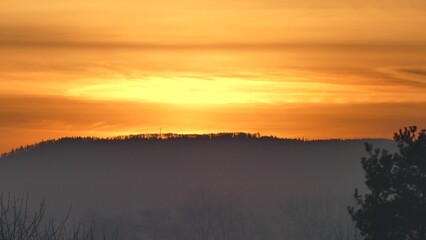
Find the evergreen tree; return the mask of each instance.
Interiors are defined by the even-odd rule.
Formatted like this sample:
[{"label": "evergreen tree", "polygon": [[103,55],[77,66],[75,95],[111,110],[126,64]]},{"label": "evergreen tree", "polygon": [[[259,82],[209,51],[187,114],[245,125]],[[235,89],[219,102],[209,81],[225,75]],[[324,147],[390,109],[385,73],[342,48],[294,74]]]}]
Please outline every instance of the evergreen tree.
[{"label": "evergreen tree", "polygon": [[387,150],[375,149],[370,144],[366,144],[366,150],[368,153],[368,157],[362,159],[362,166],[366,173],[366,184],[370,192],[361,196],[355,188],[355,197],[358,206],[354,207],[349,207],[349,212],[355,222],[357,227],[366,240],[426,240],[426,134],[425,129],[417,133],[417,127],[410,127],[393,134],[398,147],[398,153],[391,153]]}]

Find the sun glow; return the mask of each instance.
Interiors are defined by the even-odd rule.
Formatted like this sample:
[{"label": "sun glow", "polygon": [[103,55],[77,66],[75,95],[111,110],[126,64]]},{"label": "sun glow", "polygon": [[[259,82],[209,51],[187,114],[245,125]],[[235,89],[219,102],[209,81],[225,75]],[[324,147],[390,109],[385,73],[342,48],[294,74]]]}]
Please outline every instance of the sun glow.
[{"label": "sun glow", "polygon": [[[300,77],[280,77],[280,79],[247,79],[231,77],[207,77],[203,78],[202,76],[190,77],[186,76],[180,77],[174,77],[145,77],[142,79],[132,79],[122,78],[100,81],[89,81],[83,85],[65,90],[65,95],[72,97],[77,97],[98,100],[111,100],[134,101],[150,102],[172,104],[187,104],[194,105],[217,104],[271,103],[302,103],[341,102],[349,102],[352,96],[363,94],[363,89],[328,83],[310,81]],[[330,88],[343,90],[344,94],[327,91]],[[363,99],[358,98],[361,102]]]},{"label": "sun glow", "polygon": [[249,81],[244,79],[240,79],[220,77],[211,78],[189,77],[147,77],[143,79],[115,79],[99,84],[89,84],[85,86],[67,90],[66,93],[70,96],[86,97],[96,99],[130,100],[162,103],[177,104],[218,104],[259,102],[266,103],[276,100],[269,96],[265,88],[270,89],[276,88],[280,84],[272,81]]},{"label": "sun glow", "polygon": [[0,152],[44,139],[72,136],[109,136],[164,131],[178,133],[243,132],[257,132],[285,137],[328,138],[389,137],[389,133],[404,126],[426,124],[426,31],[420,31],[426,27],[425,0],[347,0],[343,1],[331,0],[249,0],[208,0],[190,1],[168,0],[83,0],[65,1],[45,0],[5,0],[0,2],[0,121]]}]

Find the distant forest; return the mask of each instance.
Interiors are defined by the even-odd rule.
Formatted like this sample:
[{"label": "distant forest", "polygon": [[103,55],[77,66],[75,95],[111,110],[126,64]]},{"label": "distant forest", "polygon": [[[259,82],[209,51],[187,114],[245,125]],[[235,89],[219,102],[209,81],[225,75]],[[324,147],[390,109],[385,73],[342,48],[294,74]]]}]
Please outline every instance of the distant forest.
[{"label": "distant forest", "polygon": [[[355,139],[339,139],[335,138],[331,139],[321,139],[321,140],[301,138],[282,138],[275,136],[264,136],[259,133],[233,132],[219,132],[221,133],[199,134],[188,134],[166,133],[147,133],[118,136],[102,138],[98,137],[65,137],[57,139],[47,140],[43,140],[34,144],[18,147],[8,152],[1,153],[0,158],[22,153],[41,146],[57,143],[65,143],[88,142],[102,142],[133,141],[139,141],[176,140],[218,140],[233,139],[237,140],[254,139],[271,140],[289,142],[301,142],[344,141],[350,141]],[[368,139],[356,139],[359,140],[363,140],[368,141]]]},{"label": "distant forest", "polygon": [[[353,204],[353,190],[357,187],[364,192],[364,173],[361,166],[361,158],[366,156],[365,141],[394,152],[397,148],[395,143],[387,139],[327,140],[287,139],[246,133],[219,133],[215,134],[144,134],[107,138],[73,137],[44,141],[4,153],[0,158],[0,191],[5,196],[29,196],[28,209],[34,214],[43,202],[44,219],[62,219],[71,207],[67,226],[68,236],[77,236],[73,238],[49,234],[55,239],[96,239],[80,235],[103,236],[102,229],[113,230],[117,228],[119,239],[158,240],[358,240],[359,236],[346,207]],[[87,227],[85,231],[77,232],[74,223]],[[14,222],[4,222],[4,229],[12,229]],[[91,227],[93,222],[99,227],[96,233]],[[39,229],[40,234],[50,235],[43,229]],[[52,229],[59,229],[57,225],[46,225]],[[116,234],[109,230],[106,234]]]}]

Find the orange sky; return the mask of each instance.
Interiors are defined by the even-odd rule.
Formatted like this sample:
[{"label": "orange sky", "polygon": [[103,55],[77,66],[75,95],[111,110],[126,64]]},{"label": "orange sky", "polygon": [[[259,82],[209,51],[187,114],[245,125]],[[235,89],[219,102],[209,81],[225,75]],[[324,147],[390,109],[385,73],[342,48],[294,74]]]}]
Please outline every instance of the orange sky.
[{"label": "orange sky", "polygon": [[158,131],[186,133],[192,132],[245,131],[285,137],[328,138],[390,137],[398,128],[410,125],[426,126],[426,30],[426,3],[422,0],[343,0],[289,0],[285,1],[271,0],[200,0],[196,1],[156,0],[137,1],[133,0],[56,1],[52,0],[2,0],[0,7],[0,152],[44,139],[78,135],[107,136]]}]

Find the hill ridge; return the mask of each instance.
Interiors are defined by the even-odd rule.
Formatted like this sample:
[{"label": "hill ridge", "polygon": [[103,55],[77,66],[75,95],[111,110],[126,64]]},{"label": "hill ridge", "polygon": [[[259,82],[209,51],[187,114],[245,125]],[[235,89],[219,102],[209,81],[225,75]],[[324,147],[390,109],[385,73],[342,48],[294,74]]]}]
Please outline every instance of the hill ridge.
[{"label": "hill ridge", "polygon": [[218,133],[206,133],[202,134],[190,133],[186,134],[172,133],[142,133],[138,134],[122,135],[110,137],[77,136],[68,136],[54,139],[44,140],[23,146],[17,147],[9,151],[0,154],[0,159],[16,155],[21,153],[30,151],[40,146],[64,142],[73,142],[77,141],[86,142],[106,142],[129,141],[156,141],[179,140],[224,140],[228,139],[240,140],[244,140],[248,139],[253,140],[269,140],[287,142],[309,143],[316,142],[325,142],[348,141],[390,141],[390,139],[380,138],[358,138],[360,139],[350,138],[346,139],[342,138],[317,139],[297,138],[291,138],[279,137],[271,135],[267,136],[259,133],[237,132],[220,132]]}]

